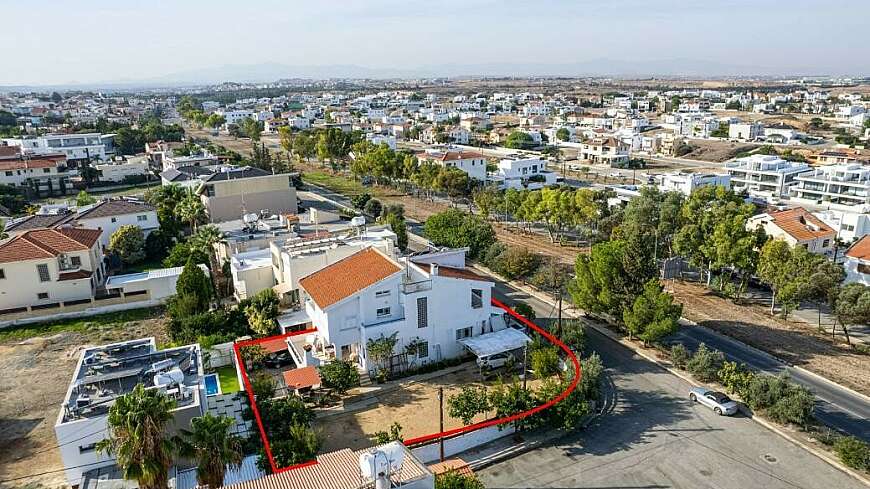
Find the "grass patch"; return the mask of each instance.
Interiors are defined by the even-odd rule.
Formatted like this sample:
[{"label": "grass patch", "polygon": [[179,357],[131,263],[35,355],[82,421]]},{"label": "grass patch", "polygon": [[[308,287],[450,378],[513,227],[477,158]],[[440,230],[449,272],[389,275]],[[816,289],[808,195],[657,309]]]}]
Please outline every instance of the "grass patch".
[{"label": "grass patch", "polygon": [[240,391],[240,386],[234,365],[226,365],[215,370],[218,376],[222,394],[228,394]]},{"label": "grass patch", "polygon": [[86,317],[14,326],[0,329],[0,343],[8,341],[19,341],[38,336],[45,336],[65,332],[83,333],[92,330],[116,329],[125,326],[128,322],[156,318],[162,314],[163,309],[151,307],[115,312]]},{"label": "grass patch", "polygon": [[164,268],[162,264],[162,258],[157,258],[153,259],[146,259],[141,262],[131,265],[127,265],[124,269],[123,274],[130,274],[135,273],[146,272],[152,270]]},{"label": "grass patch", "polygon": [[358,195],[366,192],[375,196],[379,195],[378,190],[372,187],[368,187],[364,186],[359,182],[350,178],[339,175],[334,175],[318,171],[306,171],[303,175],[303,180],[326,188],[330,190],[347,196]]}]

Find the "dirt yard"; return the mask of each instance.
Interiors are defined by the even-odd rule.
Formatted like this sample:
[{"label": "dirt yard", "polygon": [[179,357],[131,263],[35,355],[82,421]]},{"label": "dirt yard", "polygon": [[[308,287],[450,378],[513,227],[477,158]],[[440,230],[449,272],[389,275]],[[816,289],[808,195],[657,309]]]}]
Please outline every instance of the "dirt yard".
[{"label": "dirt yard", "polygon": [[[48,336],[37,336],[25,339],[6,339],[0,342],[0,395],[0,455],[0,487],[62,487],[66,485],[54,432],[54,425],[80,352],[85,346],[102,344],[154,335],[159,343],[166,341],[163,318],[155,317],[123,323],[106,323],[70,332],[54,332]],[[44,474],[36,477],[25,477],[37,473]]]},{"label": "dirt yard", "polygon": [[813,326],[799,320],[784,320],[770,315],[767,307],[759,305],[736,305],[711,293],[699,284],[676,281],[675,286],[675,298],[684,304],[684,317],[779,357],[862,393],[870,395],[870,356],[854,352],[838,339],[837,343],[832,342],[830,335],[821,333]]},{"label": "dirt yard", "polygon": [[[439,432],[438,400],[437,395],[439,387],[443,387],[445,396],[444,415],[445,430],[463,426],[461,420],[451,418],[448,413],[447,399],[459,392],[462,386],[471,385],[485,385],[480,378],[476,366],[469,364],[468,368],[423,381],[413,382],[413,378],[408,379],[398,388],[389,390],[372,398],[370,406],[358,411],[317,417],[315,427],[324,438],[321,452],[327,452],[347,447],[355,450],[372,446],[371,436],[378,431],[388,431],[393,422],[397,422],[401,425],[403,438],[407,439]],[[478,415],[473,421],[477,422],[491,418],[494,412],[487,415]],[[533,389],[538,387],[542,381],[530,380],[529,387]],[[494,382],[486,382],[490,386]]]}]

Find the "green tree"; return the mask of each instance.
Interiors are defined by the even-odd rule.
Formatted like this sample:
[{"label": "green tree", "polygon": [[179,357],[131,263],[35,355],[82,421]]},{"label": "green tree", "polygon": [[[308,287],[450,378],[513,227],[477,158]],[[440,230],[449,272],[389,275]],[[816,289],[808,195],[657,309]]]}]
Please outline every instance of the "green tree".
[{"label": "green tree", "polygon": [[483,483],[472,474],[461,474],[450,469],[449,471],[439,474],[435,478],[435,489],[485,489]]},{"label": "green tree", "polygon": [[558,140],[563,141],[568,141],[570,138],[570,133],[568,129],[563,127],[564,128],[559,128],[556,132],[556,136]]},{"label": "green tree", "polygon": [[240,129],[243,134],[254,142],[258,142],[260,140],[260,136],[262,132],[262,127],[260,122],[254,119],[248,117],[240,121]]},{"label": "green tree", "polygon": [[[496,410],[496,418],[508,417],[531,409],[535,404],[535,399],[531,391],[525,388],[515,380],[510,385],[498,384],[490,390],[489,397],[489,403],[492,409]],[[519,431],[528,426],[531,420],[528,417],[511,422],[514,426],[515,430]]]},{"label": "green tree", "polygon": [[[846,285],[842,288],[837,296],[834,309],[834,315],[848,342],[851,344],[848,331],[849,325],[865,325],[870,324],[870,287],[864,285],[859,283],[851,283]],[[832,334],[835,330],[836,329],[832,329]]]},{"label": "green tree", "polygon": [[[292,425],[287,435],[282,437],[270,438],[271,451],[277,467],[284,467],[314,460],[321,445],[321,440],[317,435],[310,427],[302,425]],[[269,465],[268,461],[262,453],[257,465],[262,469],[268,469]]]},{"label": "green tree", "polygon": [[167,236],[175,237],[180,233],[182,220],[178,216],[176,210],[180,202],[184,199],[187,194],[187,190],[176,184],[158,186],[148,189],[145,193],[145,200],[152,205],[156,207],[161,232],[165,232]]},{"label": "green tree", "polygon": [[393,422],[388,430],[377,431],[370,437],[375,445],[381,445],[396,441],[403,442],[402,427],[398,422]]},{"label": "green tree", "polygon": [[451,396],[447,399],[448,411],[449,416],[455,419],[460,419],[464,425],[468,425],[472,423],[473,418],[478,415],[487,413],[490,408],[489,400],[487,390],[485,386],[474,386],[468,385],[462,387],[460,391],[456,394]]},{"label": "green tree", "polygon": [[524,302],[520,301],[515,301],[513,307],[514,312],[532,321],[536,318],[536,314],[533,308],[528,304]]},{"label": "green tree", "polygon": [[718,374],[725,362],[724,354],[717,350],[711,350],[702,342],[686,364],[686,369],[702,382],[712,382],[718,380]]},{"label": "green tree", "polygon": [[363,209],[365,213],[371,216],[376,218],[381,215],[383,207],[380,201],[376,199],[369,199],[365,204]]},{"label": "green tree", "polygon": [[552,376],[559,372],[559,362],[558,347],[554,346],[541,346],[536,348],[532,348],[529,355],[530,357],[529,363],[537,378],[544,378]]},{"label": "green tree", "polygon": [[360,376],[356,367],[352,362],[344,360],[334,360],[317,367],[324,387],[335,390],[338,394],[344,394],[351,388],[360,384]]},{"label": "green tree", "polygon": [[534,147],[535,143],[532,137],[527,133],[520,131],[512,131],[507,137],[504,144],[505,147],[515,149],[530,149]]},{"label": "green tree", "polygon": [[171,412],[175,407],[175,402],[157,389],[146,390],[142,384],[138,384],[128,393],[117,397],[109,409],[107,420],[109,436],[97,444],[97,450],[115,457],[125,479],[137,481],[141,489],[167,489],[169,469],[172,463],[173,444],[166,434],[166,430],[173,417]]},{"label": "green tree", "polygon": [[197,194],[190,192],[179,202],[175,210],[181,220],[188,222],[191,233],[195,233],[197,223],[203,221],[206,216],[206,210],[204,205]]},{"label": "green tree", "polygon": [[227,466],[236,470],[240,468],[243,457],[243,440],[231,432],[235,424],[235,419],[225,416],[214,416],[207,412],[204,416],[193,418],[190,424],[190,430],[182,430],[181,435],[176,442],[179,448],[179,452],[183,457],[197,461],[197,480],[200,485],[215,488],[223,486]]},{"label": "green tree", "polygon": [[478,216],[474,216],[463,212],[457,209],[450,209],[429,217],[424,224],[424,232],[427,238],[437,246],[460,247],[469,247],[469,257],[473,259],[489,247],[495,240],[495,232],[490,224]]},{"label": "green tree", "polygon": [[682,312],[682,304],[673,304],[673,296],[663,291],[662,287],[657,279],[651,279],[644,287],[643,293],[636,298],[630,309],[625,309],[623,313],[623,320],[629,333],[629,337],[636,335],[647,345],[677,331],[678,321]]},{"label": "green tree", "polygon": [[541,257],[525,248],[517,247],[509,247],[498,257],[499,265],[495,270],[511,279],[516,279],[528,277],[534,271],[538,268],[541,262]]},{"label": "green tree", "polygon": [[143,230],[138,225],[124,225],[120,227],[110,236],[108,250],[115,254],[126,264],[134,264],[143,260],[146,256],[145,247],[145,239]]},{"label": "green tree", "polygon": [[388,214],[386,218],[386,222],[397,237],[397,245],[401,251],[405,251],[408,246],[408,235],[406,222],[403,218],[393,214]]},{"label": "green tree", "polygon": [[76,201],[76,206],[81,207],[87,206],[93,204],[94,204],[98,201],[84,190],[82,190],[77,194]]},{"label": "green tree", "polygon": [[206,125],[211,128],[215,129],[221,126],[227,122],[224,116],[217,114],[212,114],[208,116],[206,121]]},{"label": "green tree", "polygon": [[270,287],[259,292],[251,298],[250,303],[245,309],[245,313],[248,319],[251,329],[259,336],[267,336],[273,333],[277,330],[277,324],[276,320],[280,312],[278,307],[279,301],[277,295]]},{"label": "green tree", "polygon": [[195,314],[207,311],[209,308],[213,288],[209,278],[198,265],[189,259],[176,283],[176,301],[184,301],[185,307],[184,315]]}]

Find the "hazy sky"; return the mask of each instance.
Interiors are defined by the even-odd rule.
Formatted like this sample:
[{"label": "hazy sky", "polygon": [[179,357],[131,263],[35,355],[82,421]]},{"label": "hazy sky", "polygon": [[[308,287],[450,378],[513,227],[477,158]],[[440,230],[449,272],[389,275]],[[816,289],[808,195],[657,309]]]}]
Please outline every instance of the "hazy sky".
[{"label": "hazy sky", "polygon": [[800,66],[836,73],[870,74],[870,0],[333,0],[0,0],[0,45],[4,46],[0,76],[0,84],[43,84],[148,79],[184,71],[228,65],[268,63],[295,65],[351,64],[376,68],[412,68],[449,63],[570,63],[604,58],[624,61],[694,59],[717,63],[762,66],[788,71]]}]

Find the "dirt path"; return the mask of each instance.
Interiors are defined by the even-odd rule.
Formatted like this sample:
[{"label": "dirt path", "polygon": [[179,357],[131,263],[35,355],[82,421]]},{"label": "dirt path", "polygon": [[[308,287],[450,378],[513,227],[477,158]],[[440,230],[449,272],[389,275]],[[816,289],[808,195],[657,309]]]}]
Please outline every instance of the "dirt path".
[{"label": "dirt path", "polygon": [[675,298],[684,304],[684,317],[732,337],[825,377],[835,382],[870,396],[870,355],[856,353],[840,342],[834,343],[829,334],[819,333],[816,328],[802,321],[783,320],[769,314],[767,307],[759,305],[737,305],[728,300],[714,295],[698,284],[676,281],[675,286]]},{"label": "dirt path", "polygon": [[[0,483],[0,487],[62,487],[67,485],[55,437],[54,426],[81,350],[89,345],[103,344],[136,338],[156,336],[158,343],[165,341],[163,320],[159,318],[126,323],[122,327],[97,329],[83,333],[61,333],[46,337],[36,337],[18,342],[0,344],[0,401],[0,480],[17,479],[6,483]],[[21,478],[30,474],[50,472],[36,477]]]}]

